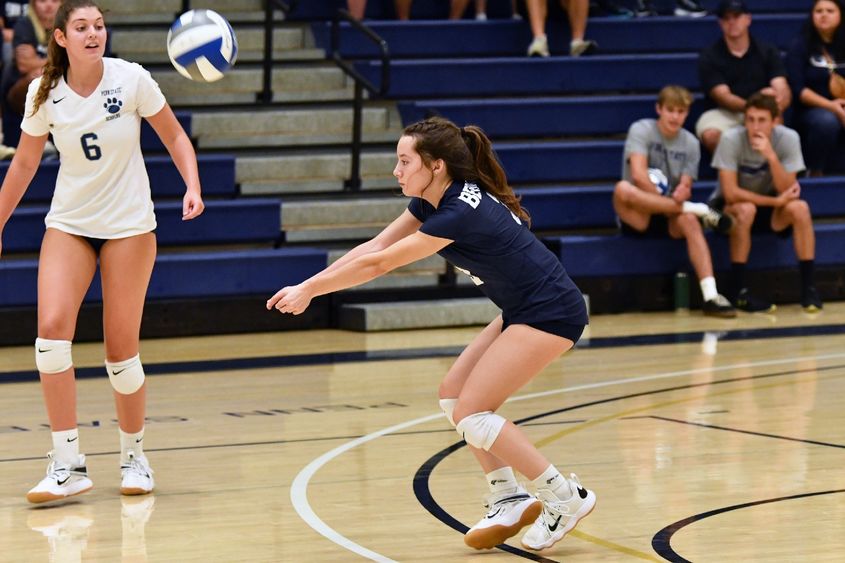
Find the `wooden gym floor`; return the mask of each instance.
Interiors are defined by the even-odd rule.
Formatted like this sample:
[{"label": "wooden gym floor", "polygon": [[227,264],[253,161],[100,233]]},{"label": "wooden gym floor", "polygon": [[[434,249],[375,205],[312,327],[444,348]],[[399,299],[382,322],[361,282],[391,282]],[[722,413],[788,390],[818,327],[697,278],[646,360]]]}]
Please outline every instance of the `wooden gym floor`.
[{"label": "wooden gym floor", "polygon": [[553,364],[503,407],[502,414],[518,422],[563,472],[575,472],[599,497],[595,512],[558,545],[537,555],[520,549],[517,535],[507,548],[478,553],[464,546],[461,532],[483,515],[484,480],[466,449],[437,409],[438,381],[478,328],[363,334],[337,330],[146,341],[142,345],[150,398],[146,445],[158,485],[154,495],[122,499],[118,492],[117,427],[100,344],[75,345],[82,451],[86,453],[94,490],[63,506],[33,509],[23,495],[43,475],[50,439],[30,347],[0,349],[0,561],[168,561],[442,561],[710,561],[845,561],[845,303],[830,303],[819,315],[806,315],[796,306],[783,306],[776,315],[742,315],[736,320],[703,319],[698,312],[596,316],[581,346]]}]

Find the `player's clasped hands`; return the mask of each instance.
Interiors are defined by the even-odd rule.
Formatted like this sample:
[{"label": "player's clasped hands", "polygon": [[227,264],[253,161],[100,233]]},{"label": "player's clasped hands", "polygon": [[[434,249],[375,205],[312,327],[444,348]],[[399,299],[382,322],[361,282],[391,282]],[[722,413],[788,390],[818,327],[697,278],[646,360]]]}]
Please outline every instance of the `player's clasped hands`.
[{"label": "player's clasped hands", "polygon": [[268,300],[266,306],[268,310],[275,308],[282,313],[288,313],[298,315],[305,311],[311,302],[312,296],[301,284],[294,286],[288,286],[281,289]]}]

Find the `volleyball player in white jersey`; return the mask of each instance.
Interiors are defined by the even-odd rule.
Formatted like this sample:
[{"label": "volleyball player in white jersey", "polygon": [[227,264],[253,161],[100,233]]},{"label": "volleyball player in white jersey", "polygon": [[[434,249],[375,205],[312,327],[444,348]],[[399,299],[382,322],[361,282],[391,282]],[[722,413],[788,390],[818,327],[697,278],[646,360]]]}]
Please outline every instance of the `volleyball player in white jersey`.
[{"label": "volleyball player in white jersey", "polygon": [[155,221],[148,178],[139,142],[141,117],[147,119],[168,149],[187,187],[183,202],[183,220],[193,219],[203,211],[196,157],[192,145],[150,74],[137,64],[103,57],[107,36],[101,10],[91,0],[66,0],[57,13],[44,74],[30,84],[19,147],[0,189],[0,233],[35,175],[49,133],[60,153],[60,166],[40,254],[38,274],[38,333],[35,354],[54,443],[46,475],[26,496],[33,503],[54,501],[85,492],[92,487],[79,446],[76,413],[76,389],[71,349],[78,312],[99,262],[102,285],[106,367],[114,391],[120,439],[121,494],[147,494],[154,489],[152,470],[143,452],[146,388],[139,353],[139,332],[145,297],[156,254]]},{"label": "volleyball player in white jersey", "polygon": [[[484,132],[474,125],[463,128],[439,117],[408,125],[397,145],[397,165],[393,171],[410,203],[407,209],[374,239],[361,244],[321,272],[295,286],[282,288],[266,304],[284,313],[301,314],[315,297],[364,283],[394,269],[437,253],[471,276],[476,285],[503,311],[463,351],[440,385],[440,405],[446,417],[469,446],[484,471],[490,491],[487,514],[466,533],[464,543],[476,549],[492,548],[532,524],[520,541],[525,547],[538,550],[553,546],[595,507],[596,494],[582,486],[576,475],[563,476],[517,427],[495,412],[505,400],[578,341],[588,320],[584,298],[559,261],[528,228],[529,216],[513,192]],[[536,497],[517,483],[514,469],[526,476],[536,488]]]}]

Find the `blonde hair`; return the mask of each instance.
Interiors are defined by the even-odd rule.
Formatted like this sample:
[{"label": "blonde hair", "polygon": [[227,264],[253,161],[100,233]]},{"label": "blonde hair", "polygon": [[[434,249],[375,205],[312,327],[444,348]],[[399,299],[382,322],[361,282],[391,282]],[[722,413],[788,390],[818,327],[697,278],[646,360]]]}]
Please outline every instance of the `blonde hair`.
[{"label": "blonde hair", "polygon": [[693,101],[693,97],[689,90],[681,86],[675,85],[667,85],[659,92],[657,104],[663,107],[673,107],[689,109]]}]

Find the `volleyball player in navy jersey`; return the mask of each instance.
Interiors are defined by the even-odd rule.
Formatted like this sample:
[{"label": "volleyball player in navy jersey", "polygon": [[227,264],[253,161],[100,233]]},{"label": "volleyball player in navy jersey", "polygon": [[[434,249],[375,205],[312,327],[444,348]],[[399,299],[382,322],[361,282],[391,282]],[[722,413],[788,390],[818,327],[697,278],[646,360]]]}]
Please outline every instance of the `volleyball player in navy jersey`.
[{"label": "volleyball player in navy jersey", "polygon": [[[556,257],[528,230],[529,217],[511,188],[484,132],[474,125],[462,129],[445,119],[433,118],[407,126],[397,145],[398,162],[394,171],[404,194],[412,199],[408,209],[373,239],[356,247],[321,272],[295,286],[284,287],[267,301],[267,308],[294,314],[302,313],[314,297],[359,285],[407,264],[437,253],[471,276],[475,283],[503,311],[463,351],[440,385],[440,407],[470,447],[485,472],[490,490],[487,515],[466,533],[465,542],[476,549],[493,548],[533,521],[521,544],[531,549],[546,549],[561,539],[595,507],[596,494],[582,487],[574,473],[565,478],[514,424],[494,412],[511,396],[551,362],[575,345],[588,321],[584,299]],[[514,468],[536,485],[536,495],[529,494],[516,480]]]}]

